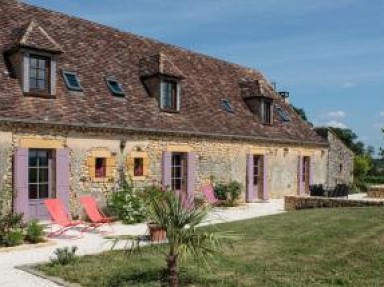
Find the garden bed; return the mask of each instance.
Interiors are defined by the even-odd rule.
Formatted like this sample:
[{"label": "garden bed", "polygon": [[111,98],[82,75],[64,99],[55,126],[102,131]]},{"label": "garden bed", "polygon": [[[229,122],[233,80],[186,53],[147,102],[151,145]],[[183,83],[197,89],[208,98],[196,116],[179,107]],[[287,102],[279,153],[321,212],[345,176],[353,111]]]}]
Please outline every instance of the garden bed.
[{"label": "garden bed", "polygon": [[44,241],[46,242],[36,243],[35,244],[29,243],[25,243],[17,246],[9,247],[0,247],[0,253],[12,252],[17,251],[21,251],[28,250],[36,248],[41,248],[45,247],[52,246],[56,245],[57,243],[53,241]]},{"label": "garden bed", "polygon": [[[192,261],[185,261],[181,267],[181,286],[328,286],[384,286],[384,265],[382,264],[384,251],[384,227],[382,223],[384,208],[338,208],[336,209],[323,209],[307,210],[218,225],[221,230],[234,232],[241,235],[227,241],[233,246],[225,245],[221,253],[215,256],[215,264],[210,262],[209,267]],[[80,257],[74,262],[65,266],[44,264],[35,268],[49,276],[59,277],[67,281],[87,286],[107,287],[128,286],[159,286],[164,277],[164,259],[161,247],[152,246],[144,249],[142,253],[129,257],[121,251],[111,251],[96,255]]]}]

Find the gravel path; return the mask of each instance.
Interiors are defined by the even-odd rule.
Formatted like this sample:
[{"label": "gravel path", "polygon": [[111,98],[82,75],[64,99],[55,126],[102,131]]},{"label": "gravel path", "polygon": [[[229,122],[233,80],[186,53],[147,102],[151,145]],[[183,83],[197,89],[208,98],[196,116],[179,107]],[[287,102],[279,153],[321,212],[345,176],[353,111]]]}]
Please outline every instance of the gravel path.
[{"label": "gravel path", "polygon": [[[86,233],[84,238],[76,240],[66,239],[55,239],[45,246],[25,248],[25,247],[13,249],[9,251],[0,250],[0,287],[55,287],[59,285],[38,277],[14,268],[21,265],[48,262],[54,250],[59,247],[78,245],[78,255],[95,254],[110,249],[110,242],[98,234],[94,234]],[[257,203],[247,204],[234,208],[216,208],[210,215],[206,224],[212,224],[222,222],[228,222],[276,214],[284,212],[284,203],[282,199],[277,200],[272,200],[268,203]],[[147,229],[146,224],[129,225],[129,226],[116,223],[114,226],[114,235],[138,235],[146,233]]]}]

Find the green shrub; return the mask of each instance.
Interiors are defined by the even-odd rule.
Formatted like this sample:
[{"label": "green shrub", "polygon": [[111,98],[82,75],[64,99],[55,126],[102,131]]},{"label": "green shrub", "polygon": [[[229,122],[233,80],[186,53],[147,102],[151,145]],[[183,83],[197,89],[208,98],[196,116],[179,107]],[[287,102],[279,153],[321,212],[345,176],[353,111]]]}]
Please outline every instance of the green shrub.
[{"label": "green shrub", "polygon": [[23,243],[24,236],[23,235],[23,231],[20,229],[15,229],[17,230],[12,230],[7,233],[3,238],[4,246],[9,247],[20,245]]},{"label": "green shrub", "polygon": [[146,218],[146,214],[145,203],[143,197],[137,192],[133,189],[132,185],[128,182],[124,182],[121,186],[119,190],[111,193],[107,203],[109,210],[112,215],[116,216],[126,224],[130,224],[143,222]]},{"label": "green shrub", "polygon": [[28,225],[27,227],[25,239],[29,242],[35,244],[35,243],[39,243],[44,241],[44,231],[42,226],[38,224],[38,221],[36,220],[32,220]]},{"label": "green shrub", "polygon": [[[23,215],[21,214],[14,214],[10,213],[0,218],[0,246],[14,246],[22,243],[23,236],[22,229],[23,225],[22,221]],[[19,240],[19,234],[21,234],[21,240]]]},{"label": "green shrub", "polygon": [[384,176],[365,176],[364,179],[365,182],[369,184],[384,184]]},{"label": "green shrub", "polygon": [[223,201],[221,205],[227,207],[234,206],[239,198],[241,194],[241,185],[239,182],[235,181],[231,181],[231,182],[227,184],[219,183],[214,186],[214,191],[217,198]]},{"label": "green shrub", "polygon": [[74,262],[76,259],[76,252],[78,249],[78,247],[77,246],[73,246],[70,248],[68,247],[58,248],[54,251],[54,255],[55,257],[50,259],[52,265],[67,265]]}]

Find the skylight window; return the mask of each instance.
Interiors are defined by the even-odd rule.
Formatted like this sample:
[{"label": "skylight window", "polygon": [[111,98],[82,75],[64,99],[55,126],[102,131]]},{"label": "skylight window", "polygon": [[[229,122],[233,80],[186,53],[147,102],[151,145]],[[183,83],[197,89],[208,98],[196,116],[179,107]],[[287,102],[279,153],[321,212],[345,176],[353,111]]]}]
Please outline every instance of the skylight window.
[{"label": "skylight window", "polygon": [[234,113],[234,109],[231,103],[228,99],[222,99],[221,102],[222,106],[224,109],[226,111],[230,113]]},{"label": "skylight window", "polygon": [[80,82],[76,74],[76,73],[65,71],[63,71],[63,77],[65,82],[68,89],[72,91],[81,91],[83,90],[81,86]]},{"label": "skylight window", "polygon": [[280,117],[283,122],[289,122],[290,120],[290,119],[286,112],[279,106],[275,106],[276,110]]},{"label": "skylight window", "polygon": [[119,96],[123,97],[125,94],[122,88],[120,83],[116,80],[114,79],[107,79],[107,85],[109,89],[114,96]]}]

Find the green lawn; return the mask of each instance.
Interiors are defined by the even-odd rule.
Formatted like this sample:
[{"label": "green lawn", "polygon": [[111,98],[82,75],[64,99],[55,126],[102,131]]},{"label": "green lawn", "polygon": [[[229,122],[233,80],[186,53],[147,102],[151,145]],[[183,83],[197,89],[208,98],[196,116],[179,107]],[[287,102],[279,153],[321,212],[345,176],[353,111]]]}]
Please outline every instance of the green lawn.
[{"label": "green lawn", "polygon": [[[299,211],[256,219],[220,225],[220,229],[234,231],[243,235],[232,242],[235,248],[226,247],[221,254],[216,256],[216,263],[210,264],[210,269],[189,261],[183,263],[181,274],[182,286],[333,286],[384,286],[384,208],[369,208],[323,209]],[[164,264],[164,258],[147,253],[128,257],[114,250],[101,255],[81,257],[75,264],[63,267],[40,266],[39,269],[50,275],[61,277],[69,281],[79,283],[85,286],[160,286],[160,280]],[[153,252],[160,252],[156,248]]]}]

